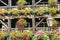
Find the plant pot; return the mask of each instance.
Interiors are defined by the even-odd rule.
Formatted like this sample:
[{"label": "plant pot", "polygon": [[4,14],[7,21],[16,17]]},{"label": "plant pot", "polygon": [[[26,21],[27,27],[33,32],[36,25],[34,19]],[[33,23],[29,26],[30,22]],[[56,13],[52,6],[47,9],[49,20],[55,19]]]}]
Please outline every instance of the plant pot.
[{"label": "plant pot", "polygon": [[17,5],[18,9],[20,9],[24,8],[24,6],[19,4]]},{"label": "plant pot", "polygon": [[24,40],[30,40],[30,37],[24,37]]},{"label": "plant pot", "polygon": [[4,14],[7,16],[10,14],[6,13]]},{"label": "plant pot", "polygon": [[19,15],[25,15],[23,13],[19,13]]},{"label": "plant pot", "polygon": [[54,17],[58,15],[56,13],[52,13],[51,16]]},{"label": "plant pot", "polygon": [[49,5],[49,7],[58,7],[55,5]]},{"label": "plant pot", "polygon": [[42,38],[38,38],[38,40],[42,40]]},{"label": "plant pot", "polygon": [[5,16],[5,14],[0,14],[0,16]]},{"label": "plant pot", "polygon": [[48,15],[49,15],[49,12],[46,12],[43,14]]},{"label": "plant pot", "polygon": [[25,12],[25,15],[31,15],[31,13],[29,12]]},{"label": "plant pot", "polygon": [[16,13],[12,14],[12,16],[19,16],[17,15],[19,14]]},{"label": "plant pot", "polygon": [[11,14],[5,13],[6,16],[11,16],[13,14],[9,13]]},{"label": "plant pot", "polygon": [[1,40],[2,40],[1,36],[0,39]]},{"label": "plant pot", "polygon": [[31,13],[29,14],[34,15],[34,12],[32,11],[29,12]]}]

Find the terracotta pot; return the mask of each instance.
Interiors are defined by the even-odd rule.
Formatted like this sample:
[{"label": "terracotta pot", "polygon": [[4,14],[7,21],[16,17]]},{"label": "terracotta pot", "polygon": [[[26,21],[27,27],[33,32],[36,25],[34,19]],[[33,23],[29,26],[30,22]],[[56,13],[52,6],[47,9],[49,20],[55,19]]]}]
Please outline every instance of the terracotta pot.
[{"label": "terracotta pot", "polygon": [[0,39],[1,40],[2,40],[1,36]]},{"label": "terracotta pot", "polygon": [[21,9],[25,6],[22,5],[17,5],[18,9]]},{"label": "terracotta pot", "polygon": [[56,13],[51,13],[51,16],[54,17],[56,16]]}]

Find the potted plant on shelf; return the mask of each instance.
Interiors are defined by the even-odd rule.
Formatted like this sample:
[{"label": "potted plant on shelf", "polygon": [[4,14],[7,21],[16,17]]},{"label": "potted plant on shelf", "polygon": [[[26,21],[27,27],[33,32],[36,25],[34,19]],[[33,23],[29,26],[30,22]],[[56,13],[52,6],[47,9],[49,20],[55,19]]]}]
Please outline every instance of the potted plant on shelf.
[{"label": "potted plant on shelf", "polygon": [[22,30],[22,27],[23,29],[26,25],[27,27],[27,21],[24,19],[22,18],[17,21],[17,25],[16,25],[18,28],[18,30]]},{"label": "potted plant on shelf", "polygon": [[58,0],[48,0],[48,3],[50,7],[54,7],[57,6]]},{"label": "potted plant on shelf", "polygon": [[41,31],[37,31],[37,33],[33,36],[32,40],[50,40],[48,36],[47,36],[45,32]]},{"label": "potted plant on shelf", "polygon": [[[10,35],[12,39],[12,40],[22,40],[23,33],[19,31],[14,31],[16,32],[11,32]],[[21,39],[19,39],[19,38],[20,38]]]},{"label": "potted plant on shelf", "polygon": [[49,14],[52,16],[56,16],[57,14],[57,8],[53,7],[49,8]]},{"label": "potted plant on shelf", "polygon": [[16,8],[11,9],[9,10],[10,14],[15,15],[15,16],[18,15],[20,10]]},{"label": "potted plant on shelf", "polygon": [[45,11],[45,8],[43,7],[41,7],[35,10],[37,10],[37,15],[44,15]]},{"label": "potted plant on shelf", "polygon": [[17,3],[18,8],[21,9],[22,9],[25,4],[27,4],[26,0],[18,0]]},{"label": "potted plant on shelf", "polygon": [[32,40],[29,38],[32,38],[33,32],[30,30],[24,30],[23,32],[23,36],[24,40]]}]

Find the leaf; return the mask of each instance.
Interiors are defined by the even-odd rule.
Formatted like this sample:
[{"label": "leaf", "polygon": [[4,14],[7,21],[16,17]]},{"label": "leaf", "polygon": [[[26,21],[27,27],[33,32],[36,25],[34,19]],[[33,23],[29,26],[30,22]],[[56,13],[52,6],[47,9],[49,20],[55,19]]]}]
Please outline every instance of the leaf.
[{"label": "leaf", "polygon": [[26,0],[18,0],[17,3],[18,4],[24,5],[27,4]]},{"label": "leaf", "polygon": [[34,35],[32,39],[33,40],[38,40],[38,35]]}]

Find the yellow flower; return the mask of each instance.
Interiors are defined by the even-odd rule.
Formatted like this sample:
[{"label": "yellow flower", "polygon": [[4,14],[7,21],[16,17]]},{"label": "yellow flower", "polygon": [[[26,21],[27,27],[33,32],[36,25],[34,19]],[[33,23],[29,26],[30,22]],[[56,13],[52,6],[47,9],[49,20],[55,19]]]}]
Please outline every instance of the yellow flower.
[{"label": "yellow flower", "polygon": [[12,9],[10,9],[9,12],[13,14],[15,14],[19,13],[19,10],[16,8]]},{"label": "yellow flower", "polygon": [[5,13],[5,9],[0,9],[0,14],[4,14]]},{"label": "yellow flower", "polygon": [[57,12],[57,8],[51,7],[53,8],[49,8],[50,13],[56,13]]},{"label": "yellow flower", "polygon": [[37,11],[39,14],[43,14],[45,12],[45,8],[41,7],[40,8],[39,7]]},{"label": "yellow flower", "polygon": [[11,32],[10,35],[13,39],[16,35],[16,32]]},{"label": "yellow flower", "polygon": [[24,11],[25,9],[25,13],[31,13],[29,12],[34,11],[30,8],[25,8]]}]

